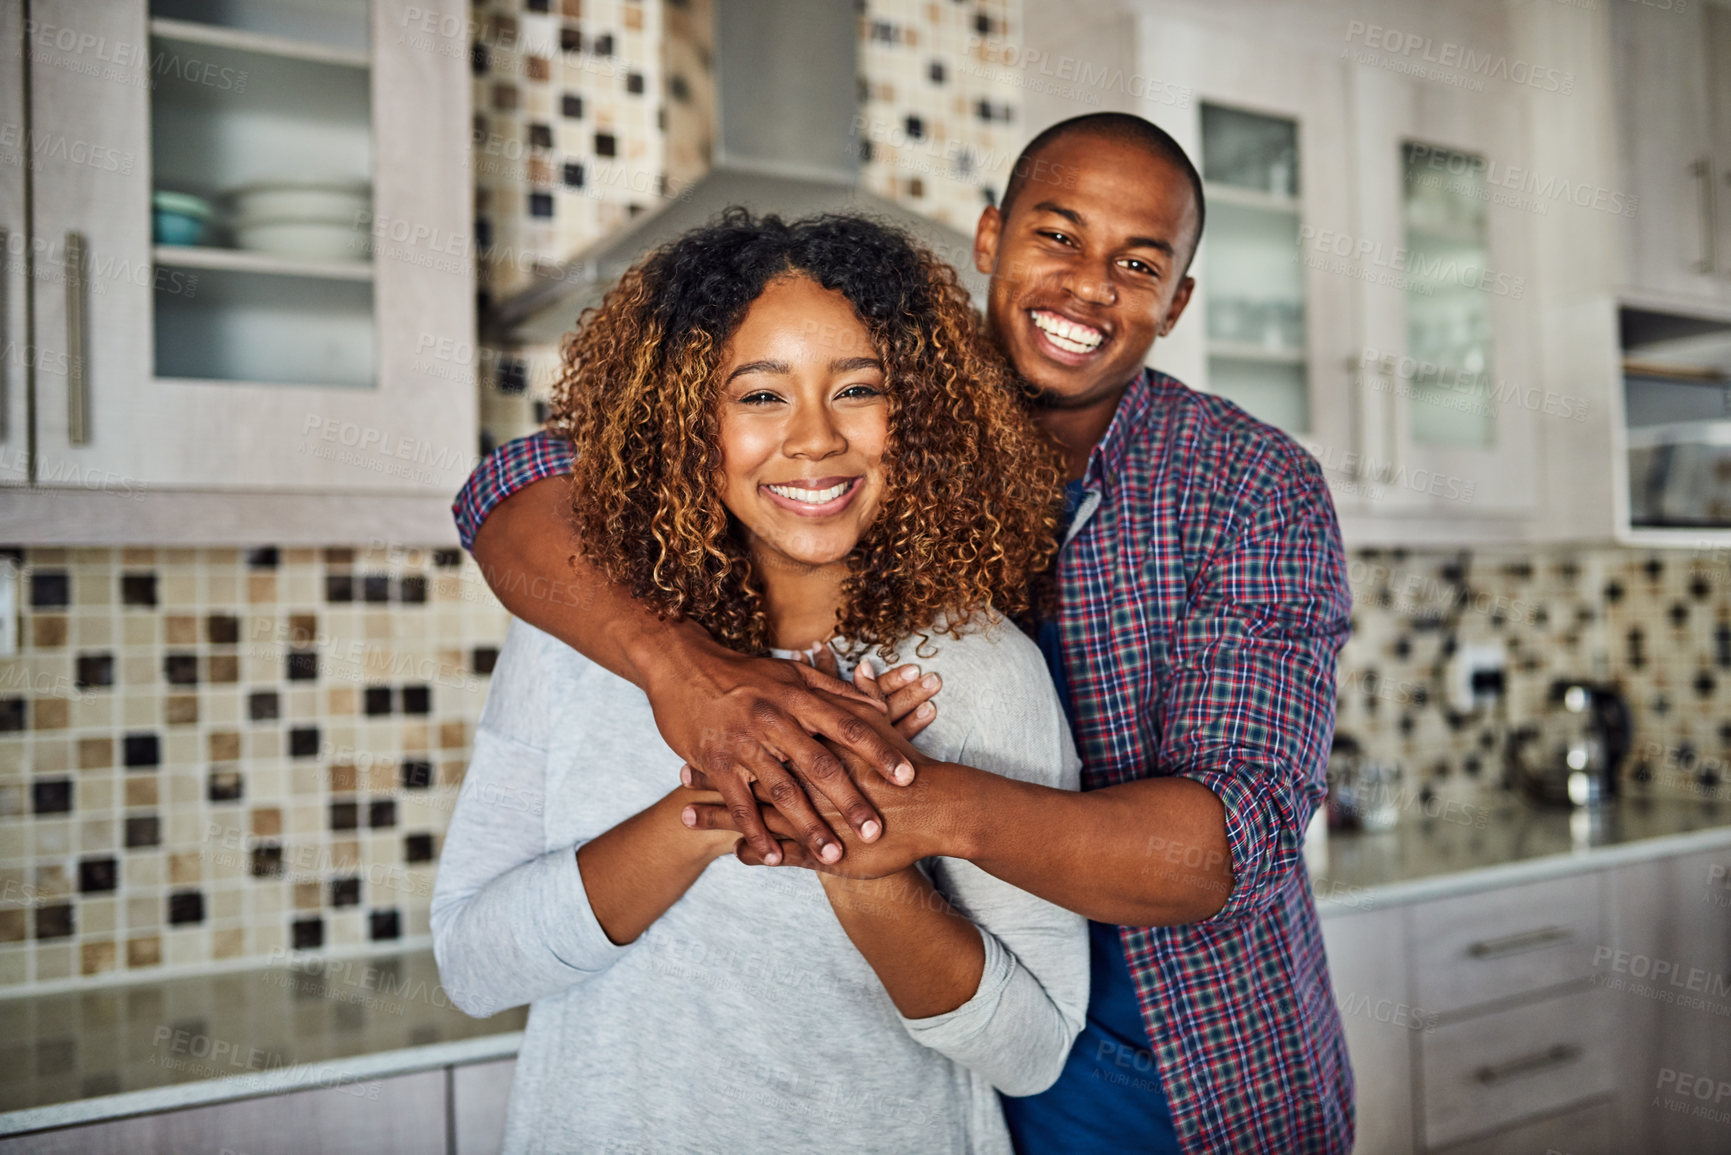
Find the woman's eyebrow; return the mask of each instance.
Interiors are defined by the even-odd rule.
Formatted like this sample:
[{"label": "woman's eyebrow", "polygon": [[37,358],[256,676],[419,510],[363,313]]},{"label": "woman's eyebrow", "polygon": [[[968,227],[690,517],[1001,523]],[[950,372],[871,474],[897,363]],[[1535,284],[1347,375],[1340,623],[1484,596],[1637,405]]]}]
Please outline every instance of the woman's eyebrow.
[{"label": "woman's eyebrow", "polygon": [[829,367],[833,373],[845,373],[863,369],[875,369],[882,371],[884,367],[882,362],[878,357],[864,356],[847,358],[839,358],[832,361]]},{"label": "woman's eyebrow", "polygon": [[743,375],[755,373],[768,373],[786,375],[791,373],[791,369],[787,362],[773,360],[759,360],[742,364],[731,371],[724,382],[726,384]]}]

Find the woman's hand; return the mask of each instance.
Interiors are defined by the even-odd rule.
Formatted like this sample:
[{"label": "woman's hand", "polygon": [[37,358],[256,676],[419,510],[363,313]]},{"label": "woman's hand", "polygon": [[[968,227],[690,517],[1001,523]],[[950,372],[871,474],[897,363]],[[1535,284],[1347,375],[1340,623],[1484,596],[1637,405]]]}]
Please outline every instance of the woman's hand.
[{"label": "woman's hand", "polygon": [[[910,739],[922,731],[935,719],[936,705],[931,700],[941,689],[941,677],[935,672],[922,677],[918,665],[904,664],[887,670],[881,679],[874,674],[870,665],[863,659],[856,664],[851,683],[854,688],[884,704],[889,722],[903,738]],[[826,675],[841,681],[839,664],[833,650],[827,645],[818,648],[815,661],[803,654],[801,659]]]}]

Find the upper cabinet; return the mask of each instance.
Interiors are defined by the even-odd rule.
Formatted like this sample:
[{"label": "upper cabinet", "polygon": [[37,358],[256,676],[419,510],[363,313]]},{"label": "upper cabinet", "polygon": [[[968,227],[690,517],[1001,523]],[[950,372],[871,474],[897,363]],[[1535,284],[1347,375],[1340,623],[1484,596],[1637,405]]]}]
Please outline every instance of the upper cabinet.
[{"label": "upper cabinet", "polygon": [[1198,284],[1190,317],[1154,351],[1156,364],[1198,388],[1219,394],[1298,439],[1322,464],[1351,544],[1523,538],[1542,513],[1540,434],[1528,398],[1537,379],[1530,223],[1491,184],[1522,151],[1528,124],[1521,104],[1493,85],[1483,92],[1414,75],[1415,69],[1378,67],[1284,33],[1231,28],[1190,4],[1176,2],[1141,20],[1142,73],[1170,80],[1193,97],[1187,109],[1138,109],[1170,129],[1198,160],[1208,204],[1204,238],[1193,269]]},{"label": "upper cabinet", "polygon": [[1731,309],[1731,8],[1711,3],[1677,3],[1610,5],[1618,98],[1615,102],[1625,186],[1639,194],[1638,208],[1623,231],[1624,295],[1652,307]]},{"label": "upper cabinet", "polygon": [[1534,265],[1520,212],[1493,195],[1493,180],[1522,154],[1524,119],[1501,94],[1478,92],[1360,66],[1351,77],[1359,217],[1351,255],[1359,284],[1364,450],[1369,483],[1361,492],[1367,508],[1400,518],[1417,514],[1470,523],[1478,533],[1535,512],[1538,486],[1533,411],[1517,400],[1538,380],[1531,347]]},{"label": "upper cabinet", "polygon": [[[2,319],[13,334],[27,293],[31,323],[23,389],[12,360],[6,369],[5,479],[31,487],[10,500],[0,533],[12,540],[185,540],[162,525],[191,510],[226,512],[234,527],[211,538],[291,539],[311,533],[330,540],[376,530],[377,509],[392,508],[428,531],[475,458],[476,411],[467,13],[462,0],[33,0],[25,21],[7,4],[0,25],[12,52],[28,53],[28,187],[12,187],[19,168],[0,170],[0,230],[30,254],[24,281],[7,265]],[[22,70],[0,69],[0,120],[9,124],[23,94],[9,90]],[[349,525],[343,519],[359,494],[386,502]],[[147,514],[116,520],[111,506],[118,490]],[[14,401],[28,390],[32,428]]]}]

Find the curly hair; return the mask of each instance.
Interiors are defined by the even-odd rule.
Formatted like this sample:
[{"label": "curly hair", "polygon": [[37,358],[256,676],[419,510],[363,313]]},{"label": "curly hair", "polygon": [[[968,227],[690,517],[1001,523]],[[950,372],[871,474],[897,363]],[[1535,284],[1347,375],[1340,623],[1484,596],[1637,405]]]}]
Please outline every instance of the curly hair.
[{"label": "curly hair", "polygon": [[725,346],[753,302],[777,277],[805,276],[849,300],[884,362],[890,414],[882,508],[849,555],[836,634],[853,657],[873,645],[893,663],[896,641],[933,630],[956,636],[972,614],[988,605],[1011,617],[1028,609],[1029,581],[1051,564],[1062,497],[1057,449],[1030,421],[1019,387],[987,340],[953,269],[897,229],[858,216],[824,215],[794,222],[731,208],[714,222],[670,242],[628,271],[566,338],[547,431],[575,445],[572,505],[581,552],[588,561],[663,617],[695,619],[720,642],[746,653],[764,653],[774,642],[743,533],[721,499],[723,456],[718,437],[719,377]]}]

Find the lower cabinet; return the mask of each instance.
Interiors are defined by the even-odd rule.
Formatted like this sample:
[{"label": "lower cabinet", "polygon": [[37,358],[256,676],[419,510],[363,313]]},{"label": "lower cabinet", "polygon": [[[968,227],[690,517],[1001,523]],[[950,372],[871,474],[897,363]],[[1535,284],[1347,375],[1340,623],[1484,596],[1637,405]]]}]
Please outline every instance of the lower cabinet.
[{"label": "lower cabinet", "polygon": [[451,1081],[453,1144],[454,1155],[496,1155],[501,1150],[507,1102],[516,1064],[515,1057],[453,1068]]},{"label": "lower cabinet", "polygon": [[0,1140],[2,1155],[178,1155],[185,1152],[231,1152],[235,1155],[299,1155],[306,1152],[352,1152],[370,1155],[423,1155],[446,1150],[446,1070],[436,1069],[415,1074],[147,1115]]},{"label": "lower cabinet", "polygon": [[1357,1151],[1365,1155],[1719,1155],[1731,1152],[1731,847],[1609,867],[1586,865],[1579,873],[1412,904],[1332,913],[1322,921],[1332,979],[1357,1083]]},{"label": "lower cabinet", "polygon": [[496,1155],[502,1144],[505,1108],[516,1059],[506,1059],[134,1117],[0,1139],[0,1155],[179,1155],[188,1151],[227,1155],[303,1155],[308,1151],[357,1155]]}]

